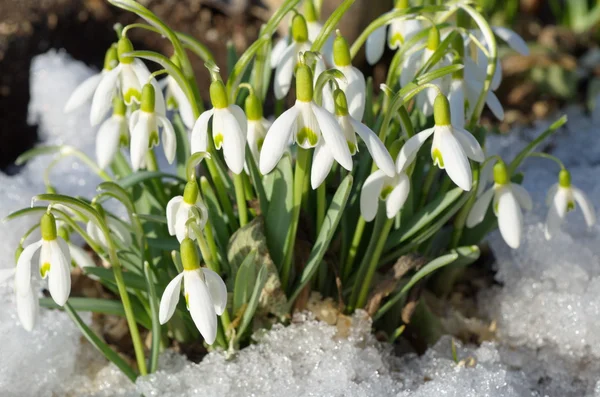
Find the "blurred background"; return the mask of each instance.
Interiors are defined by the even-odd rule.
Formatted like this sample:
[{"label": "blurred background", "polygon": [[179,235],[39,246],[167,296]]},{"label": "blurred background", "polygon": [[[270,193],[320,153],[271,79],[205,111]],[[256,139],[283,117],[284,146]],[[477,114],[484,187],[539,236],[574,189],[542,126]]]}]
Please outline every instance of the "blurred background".
[{"label": "blurred background", "polygon": [[[531,55],[524,57],[509,51],[501,51],[504,79],[497,93],[506,110],[505,119],[501,124],[484,118],[498,132],[507,132],[514,123],[528,123],[546,116],[568,104],[576,103],[591,107],[600,87],[600,0],[476,0],[493,24],[511,27],[530,44]],[[29,100],[29,70],[32,58],[51,49],[63,49],[76,59],[100,69],[106,48],[115,40],[114,23],[128,24],[135,21],[136,17],[110,6],[106,0],[0,0],[0,171],[11,174],[19,171],[13,164],[17,156],[37,142],[36,126],[27,124],[27,107]],[[256,37],[260,27],[283,0],[138,0],[175,29],[191,34],[206,44],[213,51],[221,69],[225,70],[228,43],[234,46],[239,55]],[[357,0],[352,10],[344,18],[341,28],[343,34],[352,40],[372,20],[392,7],[392,0]],[[134,29],[131,36],[135,46],[171,54],[168,42]],[[366,66],[362,54],[356,62],[374,77],[376,85],[384,79],[387,62],[382,62],[373,69]],[[192,57],[203,95],[208,99],[208,75],[202,63]],[[323,0],[324,19],[342,0]],[[416,0],[420,2],[436,3],[436,0]]]}]

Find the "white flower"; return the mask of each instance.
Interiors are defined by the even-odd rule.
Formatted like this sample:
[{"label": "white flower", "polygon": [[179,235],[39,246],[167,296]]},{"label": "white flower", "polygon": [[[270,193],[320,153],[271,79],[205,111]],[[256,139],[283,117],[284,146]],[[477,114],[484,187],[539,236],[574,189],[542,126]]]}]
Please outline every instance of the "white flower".
[{"label": "white flower", "polygon": [[352,167],[352,158],[343,131],[333,115],[323,108],[315,104],[313,100],[312,73],[308,66],[301,64],[297,70],[296,82],[297,99],[294,106],[286,111],[276,120],[268,131],[261,151],[259,165],[261,173],[267,174],[273,170],[285,152],[291,139],[301,147],[305,149],[316,148],[313,162],[312,173],[321,172],[326,166],[326,159],[335,159],[341,166],[350,171]]},{"label": "white flower", "polygon": [[[132,241],[131,235],[129,231],[119,220],[106,216],[106,223],[110,231],[125,248],[131,245]],[[98,225],[92,221],[88,221],[86,225],[86,232],[95,242],[105,249],[108,249],[108,243],[104,234]]]},{"label": "white flower", "polygon": [[15,274],[15,288],[18,316],[25,329],[29,331],[33,329],[36,321],[38,309],[37,295],[35,287],[38,279],[47,279],[50,295],[57,305],[63,306],[69,297],[71,286],[71,278],[70,274],[71,258],[67,244],[62,238],[57,236],[56,223],[52,214],[47,213],[42,216],[41,225],[42,239],[26,247],[18,258]]},{"label": "white flower", "polygon": [[170,110],[176,110],[178,111],[185,126],[190,130],[193,128],[195,121],[191,104],[183,90],[174,78],[169,75],[166,79],[166,93],[165,97],[167,109]]},{"label": "white flower", "polygon": [[372,221],[376,216],[379,204],[379,200],[385,201],[386,209],[386,214],[389,219],[394,218],[406,201],[410,190],[410,180],[404,172],[398,172],[392,177],[387,176],[382,170],[377,170],[366,179],[361,191],[360,202],[360,208],[362,217],[368,222]]},{"label": "white flower", "polygon": [[478,198],[467,217],[466,226],[471,228],[482,222],[493,197],[493,207],[494,213],[498,219],[499,230],[504,240],[511,248],[515,249],[519,247],[521,239],[523,226],[523,216],[521,208],[529,211],[532,207],[532,201],[530,195],[522,186],[510,182],[504,163],[500,162],[494,166],[494,186],[483,192]]},{"label": "white flower", "polygon": [[434,134],[431,150],[431,155],[435,165],[446,171],[451,180],[465,191],[469,191],[472,186],[472,174],[469,159],[481,163],[485,157],[480,145],[476,139],[467,131],[451,124],[450,105],[447,98],[440,94],[435,99],[434,112],[435,126],[419,133],[410,138],[401,149],[396,162],[396,167],[398,172],[402,171],[413,162],[420,148],[430,136]]},{"label": "white flower", "polygon": [[[388,47],[393,50],[396,50],[414,35],[420,32],[423,28],[421,21],[414,19],[408,19],[404,17],[400,17],[392,20],[388,26],[383,26],[374,31],[367,39],[365,46],[366,58],[369,64],[373,65],[377,63],[381,58],[385,49],[386,36]],[[409,5],[407,0],[396,1],[395,10],[406,9]]]},{"label": "white flower", "polygon": [[213,108],[202,113],[196,121],[191,134],[191,149],[192,153],[208,151],[208,132],[209,122],[212,121],[212,134],[214,145],[217,150],[223,149],[224,158],[227,165],[232,172],[239,175],[243,170],[245,161],[245,153],[247,121],[243,110],[238,106],[234,104],[229,105],[223,83],[219,80],[216,80],[211,83],[210,94]]},{"label": "white flower", "polygon": [[545,229],[545,236],[549,241],[559,229],[567,213],[575,209],[577,203],[581,208],[587,225],[590,227],[594,225],[596,221],[595,211],[593,205],[586,195],[579,189],[571,185],[569,172],[566,170],[561,170],[559,177],[559,182],[551,187],[547,196],[547,204],[549,208],[546,220]]},{"label": "white flower", "polygon": [[[376,165],[390,178],[396,175],[394,163],[388,151],[377,135],[373,131],[350,115],[348,107],[344,93],[339,89],[334,92],[335,104],[335,110],[338,122],[342,129],[348,147],[352,156],[358,151],[356,135],[360,136],[367,148]],[[314,190],[323,182],[329,173],[334,159],[330,151],[326,145],[317,145],[313,161],[311,175],[311,185]]]},{"label": "white flower", "polygon": [[142,95],[142,87],[147,83],[152,84],[156,92],[155,99],[156,112],[162,116],[166,116],[166,109],[164,99],[158,83],[151,75],[144,63],[141,60],[128,57],[122,55],[134,51],[131,42],[126,38],[121,38],[118,44],[119,64],[113,69],[103,75],[101,80],[96,89],[93,97],[90,115],[90,121],[93,126],[98,124],[104,119],[110,108],[113,98],[119,89],[126,105],[130,105],[134,102],[140,104]]},{"label": "white flower", "polygon": [[247,128],[247,142],[255,162],[258,164],[260,156],[260,152],[262,148],[267,132],[271,125],[269,121],[263,118],[260,120],[252,120],[248,119]]},{"label": "white flower", "polygon": [[[351,116],[356,120],[361,121],[364,115],[366,98],[366,84],[364,76],[361,71],[351,64],[351,58],[347,42],[344,37],[338,36],[333,43],[333,62],[335,67],[344,74],[346,81],[342,80],[338,81],[338,87],[345,93],[348,103],[348,110]],[[332,91],[328,83],[323,90],[323,106],[332,113],[335,111],[335,106]]]},{"label": "white flower", "polygon": [[184,271],[175,277],[167,286],[161,298],[159,312],[159,322],[164,325],[172,316],[179,301],[182,279],[184,286],[183,291],[186,301],[186,305],[196,326],[208,345],[214,344],[217,332],[217,316],[223,313],[227,304],[227,292],[226,285],[218,274],[209,269],[199,267],[198,257],[191,239],[185,239],[181,244],[181,254]]},{"label": "white flower", "polygon": [[118,65],[118,58],[116,46],[113,45],[106,51],[103,69],[98,73],[91,76],[82,82],[72,93],[65,105],[64,112],[67,113],[72,111],[78,108],[88,101],[92,99],[93,95],[105,74],[109,72]]},{"label": "white flower", "polygon": [[124,103],[120,98],[116,97],[113,102],[113,115],[102,123],[98,131],[96,138],[96,157],[99,167],[103,169],[107,168],[112,162],[121,144],[127,145],[129,141],[129,130],[127,120],[125,116],[126,112],[126,108]]},{"label": "white flower", "polygon": [[131,135],[130,154],[133,171],[136,171],[147,166],[147,157],[148,151],[159,143],[158,127],[162,127],[162,144],[165,156],[170,165],[174,161],[176,153],[176,139],[175,132],[171,123],[165,116],[156,111],[155,100],[155,88],[150,84],[144,85],[141,105],[140,109],[133,112],[130,117],[129,126]]},{"label": "white flower", "polygon": [[[292,21],[292,39],[278,58],[276,65],[274,81],[274,91],[277,99],[282,99],[287,95],[291,86],[293,74],[299,59],[299,54],[303,53],[310,50],[312,43],[308,37],[308,30],[305,19],[300,14],[296,14]],[[276,45],[274,52],[278,50]]]},{"label": "white flower", "polygon": [[200,212],[200,219],[195,219],[201,229],[203,229],[208,219],[208,212],[206,207],[202,201],[196,182],[195,181],[186,183],[185,191],[183,196],[175,196],[167,203],[166,214],[168,229],[171,236],[175,235],[180,243],[187,237],[195,241],[196,236],[192,229],[188,231],[187,221],[194,216],[194,207]]}]

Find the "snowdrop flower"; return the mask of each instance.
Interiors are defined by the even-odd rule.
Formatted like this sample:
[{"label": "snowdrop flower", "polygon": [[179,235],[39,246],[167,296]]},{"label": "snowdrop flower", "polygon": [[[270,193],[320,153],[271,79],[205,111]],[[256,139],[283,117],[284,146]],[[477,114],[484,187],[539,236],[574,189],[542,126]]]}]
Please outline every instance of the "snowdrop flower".
[{"label": "snowdrop flower", "polygon": [[208,129],[209,123],[212,119],[212,134],[214,145],[217,150],[223,149],[224,159],[229,169],[235,174],[239,174],[243,171],[245,160],[245,153],[247,121],[243,110],[238,106],[234,104],[229,104],[224,84],[221,80],[216,79],[211,83],[210,90],[210,96],[213,108],[202,113],[195,123],[191,136],[191,148],[192,154],[198,152],[208,152]]},{"label": "snowdrop flower", "polygon": [[[26,330],[31,331],[35,324],[38,311],[37,293],[34,287],[38,278],[48,279],[48,287],[51,296],[57,305],[64,306],[69,296],[71,287],[71,277],[70,273],[71,259],[67,244],[61,237],[57,236],[57,231],[55,217],[48,212],[42,216],[40,224],[42,239],[26,247],[19,256],[15,272],[15,286],[17,310],[20,321]],[[38,271],[31,272],[35,266]]]},{"label": "snowdrop flower", "polygon": [[124,102],[119,97],[115,97],[113,101],[113,115],[102,123],[96,137],[96,157],[98,164],[101,169],[106,169],[112,162],[121,145],[127,146],[129,142],[129,130],[126,115],[127,110]]},{"label": "snowdrop flower", "polygon": [[245,101],[245,107],[247,118],[247,142],[255,162],[258,164],[261,150],[270,124],[263,116],[263,108],[260,99],[252,91]]},{"label": "snowdrop flower", "polygon": [[321,173],[326,166],[326,159],[333,157],[341,166],[350,171],[352,167],[352,157],[342,129],[332,114],[316,104],[313,100],[313,78],[311,69],[302,62],[297,68],[296,77],[296,91],[297,99],[295,105],[283,113],[273,124],[269,129],[265,138],[260,156],[259,167],[262,174],[267,174],[273,170],[285,152],[291,139],[303,149],[316,148],[313,161],[312,173]]},{"label": "snowdrop flower", "polygon": [[[340,36],[338,30],[338,36],[335,40],[333,46],[333,62],[335,67],[344,74],[346,81],[339,81],[338,86],[346,95],[348,102],[348,109],[350,116],[356,120],[361,121],[364,115],[366,98],[366,84],[364,76],[360,70],[352,66],[350,53],[348,44],[344,37]],[[332,113],[336,111],[331,88],[325,84],[323,95],[323,104],[326,109]]]},{"label": "snowdrop flower", "polygon": [[[386,214],[389,219],[394,218],[405,203],[410,191],[410,179],[404,170],[396,171],[391,176],[386,174],[383,170],[378,170],[371,174],[365,181],[361,190],[360,201],[360,209],[362,217],[368,222],[372,221],[375,217],[377,213],[380,200],[385,202],[386,208]],[[391,149],[394,150],[394,144]]]},{"label": "snowdrop flower", "polygon": [[64,112],[67,113],[72,111],[78,108],[88,101],[91,100],[103,77],[118,65],[118,58],[116,45],[113,44],[106,52],[104,62],[103,68],[100,73],[94,74],[82,82],[72,93],[65,105]]},{"label": "snowdrop flower", "polygon": [[[360,136],[366,146],[376,165],[389,177],[394,177],[396,173],[394,163],[388,151],[377,135],[373,131],[350,115],[345,94],[338,88],[334,93],[335,103],[335,111],[338,122],[342,129],[348,147],[351,155],[357,154],[358,148],[356,135]],[[311,180],[311,185],[314,190],[323,182],[329,173],[334,159],[330,151],[323,147],[321,150],[317,149],[312,163]]]},{"label": "snowdrop flower", "polygon": [[[109,230],[109,232],[113,234],[123,246],[127,247],[132,244],[132,239],[129,230],[117,219],[107,216],[102,206],[97,203],[93,203],[93,206],[96,210],[103,218]],[[105,235],[101,228],[94,222],[90,220],[86,225],[86,231],[90,238],[106,250],[108,249],[109,245]]]},{"label": "snowdrop flower", "polygon": [[212,345],[215,340],[217,332],[217,316],[223,313],[227,304],[227,292],[226,285],[218,274],[209,269],[200,267],[198,254],[192,240],[186,237],[181,243],[181,257],[184,270],[168,284],[161,298],[159,310],[159,322],[164,325],[172,316],[179,301],[182,281],[183,279],[183,293],[186,301],[186,305],[196,326],[204,338],[207,344]]},{"label": "snowdrop flower", "polygon": [[156,108],[158,114],[165,116],[166,112],[164,98],[157,81],[153,78],[145,65],[142,61],[123,55],[133,51],[133,47],[130,41],[126,37],[122,37],[118,43],[117,48],[119,63],[115,68],[104,74],[93,96],[90,117],[90,122],[94,126],[100,123],[109,111],[113,98],[119,89],[126,105],[130,105],[134,102],[140,104],[142,97],[142,88],[145,83],[149,82],[154,88],[157,93],[155,96]]},{"label": "snowdrop flower", "polygon": [[[440,35],[437,28],[432,27],[429,32],[428,42],[426,47],[420,50],[413,52],[403,63],[403,68],[400,77],[400,83],[403,88],[413,81],[418,71],[429,59],[437,49],[440,43]],[[424,115],[429,116],[433,113],[433,104],[437,95],[437,91],[431,88],[427,88],[417,95],[417,107]],[[449,91],[449,85],[450,83],[448,75],[434,80],[430,83],[438,85],[441,91],[445,93]],[[442,67],[450,65],[448,57],[444,57],[431,67],[427,72],[431,72]]]},{"label": "snowdrop flower", "polygon": [[[367,61],[371,65],[376,64],[381,58],[385,49],[386,33],[387,31],[387,43],[389,48],[393,50],[397,49],[413,36],[422,30],[422,25],[419,20],[413,19],[398,18],[391,21],[390,26],[383,26],[374,31],[367,39],[365,47]],[[408,9],[410,5],[408,0],[397,0],[395,4],[394,10]]]},{"label": "snowdrop flower", "polygon": [[396,162],[396,167],[398,172],[402,171],[409,164],[413,162],[420,148],[430,136],[434,134],[431,150],[431,154],[434,164],[445,170],[452,181],[466,192],[472,188],[472,174],[469,159],[481,163],[484,159],[484,154],[478,141],[467,131],[452,124],[449,101],[442,93],[436,97],[434,104],[434,117],[435,123],[434,127],[425,130],[413,136],[403,145]]},{"label": "snowdrop flower", "polygon": [[310,50],[312,43],[309,39],[308,34],[308,29],[305,18],[301,14],[296,14],[292,20],[292,39],[280,56],[277,63],[274,80],[274,91],[277,99],[282,99],[287,95],[291,86],[292,78],[299,59],[299,54]]},{"label": "snowdrop flower", "polygon": [[175,132],[171,123],[166,117],[156,111],[156,92],[154,86],[150,84],[145,84],[142,91],[142,96],[140,109],[133,112],[130,117],[129,126],[131,135],[130,154],[133,170],[136,171],[147,166],[147,152],[159,143],[158,127],[162,127],[162,144],[165,156],[170,165],[174,161],[176,153],[176,139]]},{"label": "snowdrop flower", "polygon": [[194,217],[194,207],[198,210],[201,216],[200,219],[195,219],[201,229],[204,228],[208,218],[208,211],[201,198],[197,184],[195,180],[186,182],[183,196],[175,196],[168,202],[166,210],[166,215],[169,234],[172,236],[175,235],[180,243],[187,237],[195,241],[196,236],[192,229],[188,231],[188,227],[187,223],[189,219]]},{"label": "snowdrop flower", "polygon": [[494,213],[498,219],[499,230],[504,240],[511,248],[515,249],[519,247],[521,239],[523,226],[523,217],[521,208],[527,210],[531,210],[532,206],[532,201],[528,192],[521,186],[511,182],[505,164],[501,161],[494,166],[494,186],[481,194],[473,206],[467,217],[466,226],[471,228],[482,222],[493,197],[493,207]]},{"label": "snowdrop flower", "polygon": [[[185,126],[190,130],[193,128],[195,121],[191,104],[181,87],[173,77],[170,75],[164,80],[166,88],[165,96],[166,106],[168,110],[174,111],[178,111]],[[179,67],[180,65],[177,57],[174,55],[171,59],[174,64]]]},{"label": "snowdrop flower", "polygon": [[577,203],[581,208],[587,225],[590,227],[594,225],[596,221],[595,211],[593,205],[587,196],[579,189],[571,185],[571,177],[569,171],[562,169],[559,174],[559,182],[551,187],[547,196],[547,204],[549,208],[546,220],[545,229],[545,236],[547,240],[551,239],[554,234],[558,231],[567,213],[575,209]]}]

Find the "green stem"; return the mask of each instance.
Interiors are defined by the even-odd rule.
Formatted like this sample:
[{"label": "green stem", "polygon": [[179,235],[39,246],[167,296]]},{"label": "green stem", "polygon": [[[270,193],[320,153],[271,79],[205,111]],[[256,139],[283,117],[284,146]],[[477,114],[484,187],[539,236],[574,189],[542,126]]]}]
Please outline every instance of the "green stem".
[{"label": "green stem", "polygon": [[308,173],[308,166],[310,155],[309,151],[298,146],[295,169],[294,182],[294,205],[292,211],[292,217],[286,243],[284,260],[282,266],[281,282],[284,289],[286,289],[289,282],[292,264],[293,260],[295,243],[299,220],[300,213],[302,202],[302,197],[305,179]]},{"label": "green stem", "polygon": [[326,204],[326,190],[325,183],[322,183],[317,189],[317,226],[316,224],[317,235],[319,234],[325,218]]},{"label": "green stem", "polygon": [[218,170],[216,166],[213,161],[207,161],[206,163],[210,174],[216,189],[216,191],[219,201],[227,216],[230,228],[234,231],[238,228],[232,205]]},{"label": "green stem", "polygon": [[[164,190],[164,187],[160,178],[153,178],[151,182],[154,188],[157,198],[163,205],[167,204],[169,200]],[[147,169],[150,171],[159,171],[159,169],[155,154],[153,149],[149,149],[147,156]]]},{"label": "green stem", "polygon": [[438,174],[439,168],[435,166],[431,165],[425,179],[421,195],[421,199],[419,203],[419,208],[425,205],[427,201],[428,196],[432,186],[435,179]]},{"label": "green stem", "polygon": [[244,189],[243,174],[234,174],[234,183],[236,199],[240,224],[241,227],[245,226],[248,222],[248,215],[247,206]]},{"label": "green stem", "polygon": [[480,181],[480,172],[482,167],[479,165],[475,165],[477,166],[472,167],[473,171],[473,180],[476,181],[473,185],[471,191],[467,193],[469,196],[468,200],[457,215],[454,221],[454,229],[452,235],[451,244],[451,248],[456,248],[459,244],[461,239],[468,215],[477,198],[477,192]]},{"label": "green stem", "polygon": [[366,225],[365,219],[361,216],[360,216],[356,226],[355,232],[348,253],[348,257],[344,265],[342,272],[342,279],[343,281],[347,280],[350,275],[362,238],[363,233]]}]

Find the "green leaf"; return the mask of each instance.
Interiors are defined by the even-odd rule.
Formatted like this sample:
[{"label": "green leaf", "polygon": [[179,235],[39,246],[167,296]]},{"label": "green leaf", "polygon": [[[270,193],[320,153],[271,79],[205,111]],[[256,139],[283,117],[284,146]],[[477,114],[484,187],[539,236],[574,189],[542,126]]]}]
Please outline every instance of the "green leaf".
[{"label": "green leaf", "polygon": [[401,290],[390,298],[377,312],[372,321],[376,321],[390,309],[418,282],[425,277],[437,270],[454,262],[459,261],[466,263],[475,261],[479,257],[480,253],[478,246],[471,246],[467,247],[460,247],[455,250],[453,250],[448,254],[439,257],[430,262],[413,275],[409,281],[403,286]]},{"label": "green leaf", "polygon": [[[423,84],[427,82],[434,80],[432,79],[427,81],[426,82],[424,78],[423,81],[419,80],[419,76],[421,79],[424,77],[423,73],[427,74],[427,72],[443,58],[447,53],[447,49],[450,45],[454,39],[455,35],[460,34],[456,31],[452,31],[438,46],[431,56],[427,60],[416,73],[418,84]],[[457,66],[455,65],[449,65],[452,66]]]},{"label": "green leaf", "polygon": [[[264,224],[263,217],[259,216],[233,234],[228,245],[227,258],[231,267],[231,274],[236,275],[242,264],[251,251],[256,251],[256,258],[253,262],[256,267],[264,265],[267,273],[267,281],[260,297],[259,306],[261,312],[270,313],[280,318],[286,315],[288,312],[286,308],[287,299],[281,285],[277,269],[269,254],[264,233]],[[227,280],[231,283],[235,280]]]},{"label": "green leaf", "polygon": [[137,214],[136,216],[141,220],[147,222],[157,223],[162,224],[167,224],[167,221],[165,216],[154,215],[146,214]]},{"label": "green leaf", "polygon": [[257,268],[255,264],[255,260],[257,251],[253,249],[244,260],[240,266],[235,277],[235,282],[233,300],[233,313],[237,313],[243,305],[249,302],[257,276]]},{"label": "green leaf", "polygon": [[284,250],[288,233],[290,223],[291,225],[293,204],[293,192],[294,180],[292,166],[292,161],[289,155],[284,155],[274,170],[265,177],[265,188],[266,194],[269,199],[269,204],[265,219],[266,242],[274,262],[280,267],[283,263],[285,254]]},{"label": "green leaf", "polygon": [[175,237],[165,238],[157,237],[159,238],[147,238],[147,242],[149,246],[158,249],[167,251],[178,250],[180,246]]},{"label": "green leaf", "polygon": [[254,188],[256,192],[262,214],[264,215],[268,213],[268,201],[262,179],[255,161],[253,156],[248,145],[246,148],[246,162],[248,166],[250,173],[250,177]]},{"label": "green leaf", "polygon": [[314,41],[311,50],[316,52],[320,52],[322,47],[326,42],[337,26],[339,22],[344,15],[353,4],[354,4],[355,0],[344,0],[341,4],[337,5],[335,10],[327,20],[324,24],[316,39]]},{"label": "green leaf", "polygon": [[208,209],[210,223],[213,227],[215,238],[221,251],[228,245],[229,237],[229,230],[225,219],[225,215],[221,208],[220,203],[212,187],[209,182],[205,177],[201,177],[200,180],[201,191]]},{"label": "green leaf", "polygon": [[47,211],[47,207],[37,206],[39,207],[29,207],[18,210],[11,213],[2,219],[2,224],[18,218],[25,216],[33,215],[40,216]]},{"label": "green leaf", "polygon": [[152,326],[151,330],[152,332],[152,337],[149,364],[149,372],[152,373],[156,371],[158,366],[158,360],[161,342],[161,325],[159,321],[159,301],[157,295],[153,276],[150,269],[150,265],[146,262],[144,265],[144,272],[148,294],[148,298],[150,307]]},{"label": "green leaf", "polygon": [[131,367],[113,350],[103,341],[85,324],[71,305],[71,299],[65,305],[65,309],[68,314],[81,331],[88,341],[97,349],[109,360],[113,363],[133,382],[135,382],[137,375]]},{"label": "green leaf", "polygon": [[126,189],[131,187],[136,186],[142,183],[156,178],[165,179],[165,178],[172,179],[176,181],[184,184],[186,180],[176,175],[158,171],[138,171],[122,179],[117,181],[120,186]]},{"label": "green leaf", "polygon": [[30,149],[19,155],[15,161],[15,165],[22,165],[29,160],[39,156],[55,154],[63,152],[65,150],[70,150],[70,147],[66,146],[59,145],[51,146],[50,145],[46,146],[40,146]]},{"label": "green leaf", "polygon": [[301,275],[296,288],[288,301],[291,306],[296,298],[310,281],[318,269],[321,263],[325,253],[328,249],[335,232],[343,214],[351,189],[353,181],[352,175],[347,175],[343,180],[335,193],[316,241]]},{"label": "green leaf", "polygon": [[255,283],[252,295],[242,317],[242,321],[237,333],[237,338],[238,342],[250,324],[258,307],[261,295],[264,293],[263,289],[267,281],[268,277],[267,265],[263,264],[260,269]]},{"label": "green leaf", "polygon": [[[86,274],[90,274],[96,276],[102,280],[107,281],[116,285],[113,270],[100,267],[86,267],[83,269]],[[133,289],[145,291],[146,289],[146,283],[143,277],[139,275],[129,273],[124,271],[123,276],[126,286]]]},{"label": "green leaf", "polygon": [[464,65],[454,64],[453,65],[445,66],[435,70],[426,73],[422,75],[417,78],[417,83],[420,85],[428,83],[433,81],[437,79],[453,73],[464,68]]},{"label": "green leaf", "polygon": [[436,218],[458,199],[464,191],[462,189],[457,187],[438,197],[425,206],[413,216],[399,229],[391,233],[385,246],[384,250],[388,250],[406,241],[412,237]]}]

